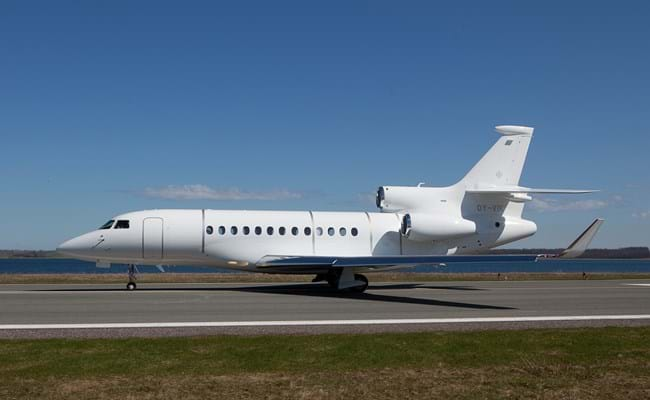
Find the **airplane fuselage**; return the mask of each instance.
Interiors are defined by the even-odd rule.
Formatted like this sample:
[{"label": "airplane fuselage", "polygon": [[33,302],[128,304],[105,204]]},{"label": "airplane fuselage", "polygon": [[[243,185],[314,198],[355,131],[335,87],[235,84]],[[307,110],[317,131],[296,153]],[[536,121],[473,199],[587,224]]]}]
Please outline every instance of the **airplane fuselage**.
[{"label": "airplane fuselage", "polygon": [[252,270],[261,259],[268,256],[290,254],[294,256],[379,256],[445,254],[468,254],[534,234],[534,226],[504,235],[505,229],[486,223],[484,229],[474,234],[458,238],[434,241],[415,241],[406,239],[400,232],[403,214],[398,213],[220,210],[200,209],[192,210],[170,209],[140,211],[116,216],[109,226],[84,234],[61,245],[60,250],[81,259],[101,263],[120,263],[150,265],[191,265]]}]

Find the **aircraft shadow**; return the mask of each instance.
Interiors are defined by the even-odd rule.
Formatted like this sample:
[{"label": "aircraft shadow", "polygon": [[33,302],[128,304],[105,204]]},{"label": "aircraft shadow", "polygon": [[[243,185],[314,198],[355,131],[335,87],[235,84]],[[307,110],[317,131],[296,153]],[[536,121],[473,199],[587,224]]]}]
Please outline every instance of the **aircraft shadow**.
[{"label": "aircraft shadow", "polygon": [[248,292],[317,297],[340,298],[355,300],[387,302],[422,305],[477,309],[510,310],[515,308],[508,307],[462,302],[456,302],[432,299],[427,299],[412,297],[375,294],[371,292],[367,292],[359,294],[339,292],[326,286],[320,286],[318,287],[305,285],[306,287],[302,288],[294,286],[290,287],[256,287],[240,288],[235,290]]},{"label": "aircraft shadow", "polygon": [[[138,288],[137,291],[153,292],[159,291],[235,291],[253,293],[332,298],[339,298],[352,300],[371,301],[423,305],[443,307],[451,307],[473,309],[512,310],[517,309],[512,307],[450,301],[412,297],[381,294],[372,293],[373,289],[378,290],[394,290],[418,288],[446,290],[483,290],[475,288],[462,286],[432,286],[417,284],[395,284],[371,286],[367,292],[359,294],[358,293],[340,292],[322,284],[287,284],[282,285],[236,286],[221,287],[161,288]],[[127,290],[119,288],[96,289],[92,288],[74,288],[72,289],[45,289],[33,290],[40,292],[121,292]]]},{"label": "aircraft shadow", "polygon": [[467,291],[483,291],[487,289],[478,288],[470,286],[438,286],[430,285],[423,283],[407,283],[385,284],[380,284],[371,284],[370,288],[375,290],[406,289],[416,289],[414,288],[423,289],[450,290]]}]

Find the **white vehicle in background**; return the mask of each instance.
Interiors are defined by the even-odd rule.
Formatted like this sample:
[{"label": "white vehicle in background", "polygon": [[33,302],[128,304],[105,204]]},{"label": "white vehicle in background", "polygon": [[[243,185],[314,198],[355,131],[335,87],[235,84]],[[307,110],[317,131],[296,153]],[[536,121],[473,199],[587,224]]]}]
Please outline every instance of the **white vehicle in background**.
[{"label": "white vehicle in background", "polygon": [[[134,279],[135,265],[185,265],[236,269],[243,271],[288,274],[315,274],[315,281],[326,281],[334,288],[362,292],[368,287],[368,279],[361,273],[422,265],[494,261],[535,261],[539,255],[501,256],[478,254],[492,248],[534,235],[538,227],[534,222],[522,218],[523,208],[532,193],[588,193],[592,190],[537,189],[519,186],[520,177],[534,128],[519,126],[496,126],[501,137],[471,170],[456,184],[446,187],[404,186],[383,186],[378,189],[376,200],[380,212],[253,211],[200,209],[192,210],[175,209],[136,211],[116,216],[96,230],[66,241],[57,250],[65,255],[107,266],[113,263],[130,264],[128,290],[137,288]],[[576,257],[583,252],[602,223],[598,218],[560,257]]]}]

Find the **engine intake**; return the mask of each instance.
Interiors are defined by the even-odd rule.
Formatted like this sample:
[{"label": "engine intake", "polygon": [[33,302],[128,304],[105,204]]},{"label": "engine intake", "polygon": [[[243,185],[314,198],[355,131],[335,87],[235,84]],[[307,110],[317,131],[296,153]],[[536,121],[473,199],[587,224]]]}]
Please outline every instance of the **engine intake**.
[{"label": "engine intake", "polygon": [[395,212],[419,208],[436,202],[441,193],[439,188],[418,187],[398,186],[383,186],[378,188],[376,196],[376,206],[383,212]]}]

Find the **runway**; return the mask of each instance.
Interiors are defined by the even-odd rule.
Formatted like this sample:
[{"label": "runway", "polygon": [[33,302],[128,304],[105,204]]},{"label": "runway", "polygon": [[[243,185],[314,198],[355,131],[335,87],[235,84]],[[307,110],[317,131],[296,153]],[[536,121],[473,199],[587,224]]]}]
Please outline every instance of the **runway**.
[{"label": "runway", "polygon": [[634,325],[650,325],[650,286],[646,280],[587,281],[510,281],[474,282],[375,283],[362,295],[340,294],[321,284],[142,284],[135,292],[128,292],[120,285],[0,285],[0,337],[108,337],[228,334],[281,334],[486,329],[517,329],[535,327]]}]

